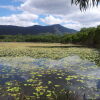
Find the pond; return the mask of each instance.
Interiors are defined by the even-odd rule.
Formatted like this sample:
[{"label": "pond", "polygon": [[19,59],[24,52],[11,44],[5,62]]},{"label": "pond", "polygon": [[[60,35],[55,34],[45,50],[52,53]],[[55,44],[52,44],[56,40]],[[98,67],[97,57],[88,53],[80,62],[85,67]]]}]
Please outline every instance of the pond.
[{"label": "pond", "polygon": [[94,99],[92,100],[100,98],[100,68],[93,62],[89,62],[91,61],[81,59],[78,55],[72,55],[58,60],[54,60],[46,58],[35,59],[30,57],[1,57],[0,60],[0,92],[1,98],[2,98],[6,96],[16,97],[18,100],[18,96],[22,95],[27,98],[31,97],[35,99],[31,99],[33,100],[37,100],[34,98],[41,98],[42,95],[46,95],[49,98],[55,98],[58,94],[65,93],[65,91],[69,91],[70,93],[79,95],[79,96],[84,99],[80,99],[80,100]]}]

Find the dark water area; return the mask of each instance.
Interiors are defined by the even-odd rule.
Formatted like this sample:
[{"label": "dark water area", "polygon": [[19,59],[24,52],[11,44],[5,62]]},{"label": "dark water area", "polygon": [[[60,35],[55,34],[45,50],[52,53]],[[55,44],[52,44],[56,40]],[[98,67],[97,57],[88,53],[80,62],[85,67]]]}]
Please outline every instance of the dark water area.
[{"label": "dark water area", "polygon": [[[37,93],[38,89],[40,89],[44,87],[46,88],[44,89],[48,88],[49,91],[53,90],[55,87],[55,90],[60,91],[63,89],[77,92],[78,93],[84,98],[87,100],[91,99],[95,100],[97,99],[100,100],[100,69],[99,67],[94,64],[96,63],[90,62],[91,61],[81,59],[79,56],[75,55],[71,56],[57,60],[55,60],[44,58],[36,59],[28,57],[1,57],[0,60],[0,86],[2,87],[0,90],[1,97],[3,95],[10,95],[11,93],[11,96],[19,93],[19,92],[29,96],[33,96],[35,92]],[[43,92],[42,89],[41,91]],[[35,88],[33,88],[34,86]],[[38,88],[37,90],[37,86]],[[94,97],[95,99],[93,99]],[[16,91],[17,90],[19,91]]]}]

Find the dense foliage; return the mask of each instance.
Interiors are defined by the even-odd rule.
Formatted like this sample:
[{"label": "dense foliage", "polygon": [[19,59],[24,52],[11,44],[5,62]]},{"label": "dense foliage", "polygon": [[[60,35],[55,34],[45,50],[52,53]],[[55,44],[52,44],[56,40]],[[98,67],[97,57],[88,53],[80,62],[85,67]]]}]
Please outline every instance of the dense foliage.
[{"label": "dense foliage", "polygon": [[78,32],[75,34],[71,34],[57,35],[53,34],[55,35],[52,34],[42,35],[0,35],[0,41],[5,42],[48,42],[63,43],[74,43],[87,45],[92,46],[99,47],[100,43],[100,26],[96,27],[98,28],[90,27],[92,28],[83,28]]},{"label": "dense foliage", "polygon": [[98,4],[100,1],[100,0],[72,0],[72,4],[75,3],[73,4],[79,5],[81,11],[82,9],[85,10],[90,6],[93,5],[93,6],[98,5]]}]

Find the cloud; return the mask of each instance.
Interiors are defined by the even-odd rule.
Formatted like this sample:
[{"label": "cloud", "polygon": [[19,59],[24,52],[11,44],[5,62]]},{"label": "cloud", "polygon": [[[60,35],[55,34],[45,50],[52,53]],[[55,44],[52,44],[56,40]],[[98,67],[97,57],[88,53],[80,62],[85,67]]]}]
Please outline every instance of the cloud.
[{"label": "cloud", "polygon": [[81,23],[77,22],[78,21],[64,19],[63,17],[59,17],[50,15],[48,16],[47,16],[44,18],[40,18],[40,20],[44,23],[48,25],[57,24],[61,24],[66,27],[69,28],[75,29],[79,30],[82,26]]},{"label": "cloud", "polygon": [[[71,0],[11,0],[13,1],[20,2],[20,6],[17,7],[13,6],[8,6],[10,5],[6,6],[0,6],[2,8],[4,8],[12,10],[17,10],[22,11],[22,14],[17,14],[6,17],[3,21],[6,25],[6,20],[8,24],[9,23],[12,23],[12,24],[28,26],[29,25],[38,24],[40,22],[44,23],[44,25],[47,24],[49,25],[54,24],[60,24],[65,26],[66,27],[76,29],[78,30],[83,27],[91,27],[96,26],[100,24],[100,4],[98,7],[90,8],[85,12],[81,12],[77,6],[73,5],[71,5]],[[38,20],[34,22],[34,17],[32,17],[33,15],[38,16]],[[44,16],[42,19],[40,15],[42,15]],[[14,16],[16,17],[14,20]],[[3,20],[1,20],[0,25],[2,21]],[[9,20],[9,21],[7,20],[8,18]],[[13,23],[12,20],[11,19],[13,19]],[[15,20],[16,18],[17,22]],[[0,18],[1,19],[1,17]]]},{"label": "cloud", "polygon": [[50,25],[55,24],[62,24],[63,22],[63,20],[59,18],[55,17],[51,15],[48,16],[44,17],[46,18],[40,18],[40,20],[46,24]]},{"label": "cloud", "polygon": [[0,25],[11,25],[24,26],[29,26],[38,24],[39,23],[33,21],[39,18],[38,17],[37,15],[25,12],[24,12],[20,14],[12,14],[11,16],[7,16],[6,18],[6,16],[0,17]]},{"label": "cloud", "polygon": [[71,6],[71,1],[69,0],[27,0],[22,4],[21,4],[20,8],[23,10],[25,10],[29,12],[32,12],[37,13],[38,10],[38,13],[45,14],[54,14],[60,15],[64,14],[62,15],[67,14],[73,12],[73,7],[76,8],[78,7],[74,6]]},{"label": "cloud", "polygon": [[[71,28],[78,29],[78,30],[83,27],[90,27],[95,26],[99,24],[100,24],[100,6],[92,8],[90,8],[85,12],[81,12],[78,7],[74,6],[76,5],[71,5],[71,0],[26,0],[22,5],[21,3],[20,9],[27,11],[33,13],[31,12],[38,14],[43,14],[47,16],[44,18],[40,18],[40,20],[44,23],[49,25],[52,24],[61,24],[67,27]],[[60,15],[61,17],[60,19],[59,17]],[[54,17],[57,16],[58,16],[58,17]],[[48,15],[49,13],[49,17]]]},{"label": "cloud", "polygon": [[27,0],[12,0],[12,2],[25,2]]},{"label": "cloud", "polygon": [[[66,17],[68,21],[69,20],[71,19],[73,23],[74,21],[79,22],[75,25],[80,25],[82,27],[80,28],[85,27],[94,27],[98,25],[100,25],[100,15],[99,10],[100,12],[100,6],[97,7],[99,8],[96,7],[88,9],[86,12],[81,12],[79,11],[75,13],[69,14],[69,16],[65,16],[64,18],[66,19]],[[78,23],[79,23],[80,24],[78,24]]]},{"label": "cloud", "polygon": [[71,23],[66,23],[62,26],[64,26],[68,28],[79,30],[82,28],[82,24],[78,22],[74,23],[69,22]]},{"label": "cloud", "polygon": [[0,8],[6,8],[4,9],[14,10],[12,11],[17,10],[20,8],[18,7],[17,7],[10,5],[5,5],[7,6],[3,5],[0,5]]}]

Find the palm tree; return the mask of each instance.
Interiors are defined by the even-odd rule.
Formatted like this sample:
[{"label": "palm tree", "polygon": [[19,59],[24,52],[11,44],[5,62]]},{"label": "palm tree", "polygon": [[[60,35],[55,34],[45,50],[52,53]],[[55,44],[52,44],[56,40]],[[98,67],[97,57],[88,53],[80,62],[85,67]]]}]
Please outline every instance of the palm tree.
[{"label": "palm tree", "polygon": [[72,0],[72,4],[74,4],[79,5],[80,9],[81,10],[85,10],[90,6],[96,6],[94,5],[98,6],[98,4],[100,1],[100,0]]}]

